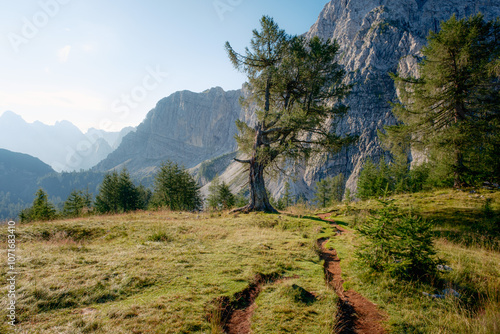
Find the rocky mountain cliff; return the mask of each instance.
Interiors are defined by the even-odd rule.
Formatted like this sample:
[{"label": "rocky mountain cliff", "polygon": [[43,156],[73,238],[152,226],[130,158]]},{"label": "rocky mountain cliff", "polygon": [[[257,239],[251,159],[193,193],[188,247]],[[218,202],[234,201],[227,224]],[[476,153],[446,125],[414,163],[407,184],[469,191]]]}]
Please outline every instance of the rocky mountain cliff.
[{"label": "rocky mountain cliff", "polygon": [[318,20],[306,35],[334,39],[339,43],[342,55],[341,62],[349,74],[346,82],[354,84],[352,93],[346,102],[350,107],[348,115],[336,128],[338,134],[355,134],[360,136],[358,144],[337,154],[319,159],[321,163],[310,166],[304,172],[305,183],[311,185],[327,174],[334,175],[341,172],[348,176],[347,187],[355,192],[357,179],[363,163],[367,156],[377,160],[384,154],[376,135],[378,130],[384,126],[395,122],[388,102],[396,100],[396,92],[393,82],[388,73],[414,74],[416,69],[416,60],[430,30],[438,31],[441,21],[449,19],[454,13],[459,19],[482,12],[489,21],[500,16],[500,2],[492,0],[332,0],[326,5]]},{"label": "rocky mountain cliff", "polygon": [[[395,122],[389,102],[396,100],[396,90],[388,72],[415,73],[418,55],[430,30],[438,31],[441,21],[449,19],[454,13],[460,18],[482,12],[488,20],[500,16],[500,2],[495,0],[331,0],[325,7],[317,21],[305,35],[334,39],[340,44],[341,61],[348,73],[346,81],[354,87],[346,102],[350,107],[348,115],[333,127],[338,134],[351,134],[360,136],[358,143],[338,153],[321,156],[307,166],[293,165],[286,168],[295,172],[293,177],[281,175],[270,182],[268,188],[275,197],[279,196],[286,181],[292,183],[292,191],[310,198],[316,182],[326,176],[342,173],[347,177],[347,186],[352,192],[356,192],[356,182],[363,164],[368,156],[377,162],[384,154],[377,137],[377,130]],[[239,118],[251,123],[256,114],[243,112],[238,101],[244,90],[224,92],[221,88],[213,88],[202,93],[178,92],[160,101],[134,133],[125,137],[121,146],[97,166],[97,170],[104,171],[125,166],[137,177],[149,175],[165,160],[174,160],[193,170],[204,183],[210,180],[210,176],[217,174],[236,192],[244,188],[247,181],[243,166],[231,160],[237,147],[233,137],[236,132],[235,120]],[[413,161],[420,159],[414,151]]]},{"label": "rocky mountain cliff", "polygon": [[155,108],[149,112],[145,120],[138,126],[137,131],[126,136],[117,150],[96,166],[96,170],[105,171],[126,166],[128,170],[138,178],[151,175],[162,163],[168,160],[176,162],[188,168],[194,167],[202,162],[237,150],[237,145],[234,139],[236,131],[235,121],[243,116],[239,101],[242,91],[238,90],[225,92],[222,88],[218,87],[199,93],[195,93],[188,91],[177,92],[159,101]]}]

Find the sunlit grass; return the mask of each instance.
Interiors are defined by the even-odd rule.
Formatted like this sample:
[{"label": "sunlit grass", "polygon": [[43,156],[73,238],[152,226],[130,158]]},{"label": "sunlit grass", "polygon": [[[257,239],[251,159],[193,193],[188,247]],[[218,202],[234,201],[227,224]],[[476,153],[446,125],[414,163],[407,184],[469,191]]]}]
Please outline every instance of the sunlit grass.
[{"label": "sunlit grass", "polygon": [[[490,216],[498,218],[500,209],[500,192],[482,191],[477,193],[463,192],[449,189],[432,192],[393,196],[394,201],[397,205],[417,213],[434,222],[436,234],[435,243],[437,254],[452,270],[440,272],[438,281],[428,283],[399,281],[385,274],[373,274],[364,264],[357,261],[354,255],[361,242],[356,233],[339,235],[328,243],[336,249],[341,260],[345,287],[355,289],[377,304],[388,313],[391,333],[500,333],[500,253],[498,249],[498,236]],[[331,211],[333,218],[352,227],[362,224],[372,214],[382,207],[379,201],[372,200],[334,207]],[[431,294],[441,294],[446,287],[460,292],[460,298],[448,296],[442,300],[425,296],[424,292]],[[491,198],[491,212],[486,216],[483,208],[487,198]]]},{"label": "sunlit grass", "polygon": [[[336,249],[341,260],[346,289],[354,288],[389,314],[388,328],[395,333],[498,333],[500,320],[500,255],[495,228],[500,209],[500,193],[489,191],[475,193],[441,190],[436,192],[402,195],[394,197],[396,204],[434,221],[437,254],[453,271],[441,272],[439,280],[429,283],[403,282],[382,274],[375,275],[353,257],[360,241],[355,228],[382,206],[375,200],[338,205],[330,209],[332,217],[344,228],[353,232],[337,235],[329,225],[315,217],[310,208],[299,206],[288,210],[290,215],[241,214],[215,213],[197,214],[160,211],[94,217],[17,226],[18,268],[20,273],[17,280],[19,333],[221,333],[222,314],[217,315],[217,299],[225,296],[229,298],[246,288],[257,274],[282,276],[286,279],[266,283],[256,301],[257,306],[251,322],[254,333],[329,333],[333,329],[336,297],[325,285],[322,263],[317,254],[316,239],[331,238],[328,245]],[[439,294],[446,288],[453,288],[461,294],[459,299],[450,296],[444,299],[430,298],[422,293]],[[6,252],[7,228],[0,230],[1,248]],[[0,280],[6,281],[6,269],[4,265],[0,272]],[[0,332],[8,332],[6,321],[0,324]],[[5,310],[8,298],[1,298],[0,307]],[[485,205],[487,198],[491,198],[488,211]]]},{"label": "sunlit grass", "polygon": [[[294,326],[307,333],[311,324],[333,322],[333,293],[327,291],[323,279],[322,264],[314,250],[315,238],[326,225],[316,221],[277,215],[252,214],[246,215],[177,213],[159,211],[97,217],[24,225],[18,225],[19,273],[17,284],[18,299],[17,308],[19,333],[210,333],[214,326],[209,319],[210,305],[220,296],[231,296],[246,287],[257,273],[303,277],[309,288],[323,298],[312,305],[298,305],[291,315],[309,312],[308,319],[294,321]],[[6,231],[1,231],[2,249],[6,249]],[[284,301],[277,299],[266,307],[274,309]],[[1,309],[6,309],[6,297],[0,301]],[[5,280],[6,270],[3,266],[0,279]],[[7,324],[1,324],[0,331],[7,331]],[[301,277],[289,280],[300,282]]]}]

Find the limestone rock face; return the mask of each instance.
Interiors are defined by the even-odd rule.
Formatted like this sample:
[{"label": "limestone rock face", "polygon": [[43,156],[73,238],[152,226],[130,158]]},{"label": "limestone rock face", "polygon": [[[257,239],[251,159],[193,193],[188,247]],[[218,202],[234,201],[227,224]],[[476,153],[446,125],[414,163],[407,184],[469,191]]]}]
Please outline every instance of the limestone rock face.
[{"label": "limestone rock face", "polygon": [[169,160],[180,164],[187,168],[191,168],[206,160],[214,158],[237,150],[237,145],[234,139],[236,131],[235,121],[243,116],[239,102],[239,98],[242,94],[241,90],[225,92],[222,88],[216,87],[201,93],[195,93],[188,91],[177,92],[159,101],[155,108],[149,112],[146,118],[138,127],[136,131],[129,134],[124,138],[121,145],[106,159],[96,166],[97,170],[104,171],[125,166],[135,177],[147,176],[156,170],[161,163]]},{"label": "limestone rock face", "polygon": [[[359,136],[358,144],[337,154],[332,154],[322,158],[323,163],[310,165],[304,172],[304,180],[310,186],[326,175],[334,175],[341,172],[348,177],[347,187],[354,192],[362,164],[367,157],[377,160],[384,154],[377,137],[377,130],[381,130],[384,125],[394,124],[395,120],[391,112],[389,101],[396,101],[396,92],[393,82],[387,73],[416,74],[417,58],[430,30],[438,31],[441,21],[447,20],[455,13],[458,19],[482,12],[487,20],[500,16],[500,2],[491,0],[332,0],[326,6],[306,36],[336,39],[340,46],[341,61],[348,73],[347,82],[354,85],[352,92],[346,102],[350,109],[347,116],[335,128],[337,134],[353,134]],[[415,151],[413,159],[423,159]]]}]

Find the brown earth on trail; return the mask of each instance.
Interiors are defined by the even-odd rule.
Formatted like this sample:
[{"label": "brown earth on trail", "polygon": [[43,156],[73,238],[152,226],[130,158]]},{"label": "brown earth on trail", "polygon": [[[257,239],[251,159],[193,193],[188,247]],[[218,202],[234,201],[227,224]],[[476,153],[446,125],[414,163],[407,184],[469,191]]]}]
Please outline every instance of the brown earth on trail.
[{"label": "brown earth on trail", "polygon": [[255,302],[264,285],[269,283],[278,284],[282,283],[287,280],[299,278],[298,274],[290,277],[279,277],[276,275],[270,274],[272,275],[257,275],[249,286],[242,291],[234,295],[234,301],[230,303],[229,299],[224,300],[221,306],[224,311],[222,320],[224,333],[231,334],[247,334],[251,333],[251,318],[257,306]]},{"label": "brown earth on trail", "polygon": [[231,334],[247,334],[251,333],[251,324],[250,320],[256,307],[255,300],[260,293],[263,282],[259,282],[259,283],[251,285],[245,292],[245,297],[244,304],[243,308],[234,310],[230,315],[227,323],[224,329],[226,333]]},{"label": "brown earth on trail", "polygon": [[[381,323],[387,318],[381,311],[379,311],[376,305],[368,300],[356,291],[352,290],[345,291],[343,287],[344,281],[341,276],[341,270],[340,261],[335,250],[326,249],[325,245],[329,239],[318,239],[318,245],[321,249],[321,257],[324,261],[325,278],[327,282],[334,290],[339,297],[338,310],[336,317],[337,323],[335,330],[336,333],[349,333],[370,334],[387,333]],[[336,224],[333,220],[327,218],[329,214],[318,215],[321,219]],[[335,224],[335,229],[343,233],[350,232]]]},{"label": "brown earth on trail", "polygon": [[326,221],[332,224],[336,228],[338,232],[343,233],[348,233],[352,232],[348,230],[339,225],[332,219],[327,219],[332,215],[329,213],[325,213],[323,214],[318,214],[317,216],[324,221]]},{"label": "brown earth on trail", "polygon": [[300,276],[295,275],[291,277],[280,277],[276,274],[264,275],[259,274],[255,276],[254,280],[250,283],[248,287],[242,291],[235,294],[232,302],[227,298],[221,301],[221,305],[220,306],[223,311],[222,318],[222,322],[224,333],[231,334],[247,334],[251,333],[251,318],[257,306],[255,302],[264,285],[270,283],[283,283],[285,280],[298,278]]}]

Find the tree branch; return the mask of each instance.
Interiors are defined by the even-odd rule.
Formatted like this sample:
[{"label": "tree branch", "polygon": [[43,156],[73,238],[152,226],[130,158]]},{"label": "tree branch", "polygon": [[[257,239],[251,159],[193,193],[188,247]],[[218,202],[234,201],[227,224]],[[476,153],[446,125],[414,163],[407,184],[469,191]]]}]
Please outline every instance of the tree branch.
[{"label": "tree branch", "polygon": [[251,162],[251,160],[242,160],[235,158],[234,157],[234,161],[245,164],[250,164]]},{"label": "tree branch", "polygon": [[282,127],[278,127],[276,128],[272,128],[268,130],[261,132],[265,135],[267,135],[275,132],[279,132],[283,130],[283,128]]}]

